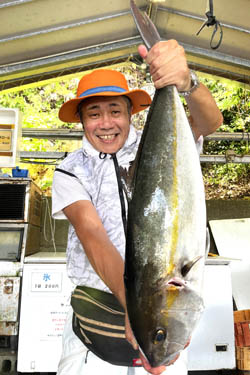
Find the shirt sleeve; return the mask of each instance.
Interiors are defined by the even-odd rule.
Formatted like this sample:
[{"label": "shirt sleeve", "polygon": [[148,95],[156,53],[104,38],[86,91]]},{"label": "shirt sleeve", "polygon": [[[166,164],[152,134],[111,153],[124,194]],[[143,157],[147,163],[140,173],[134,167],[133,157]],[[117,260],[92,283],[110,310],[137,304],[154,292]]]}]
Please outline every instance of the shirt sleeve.
[{"label": "shirt sleeve", "polygon": [[77,177],[59,171],[55,171],[53,179],[52,190],[52,217],[55,219],[67,219],[65,215],[62,210],[66,207],[75,202],[81,200],[86,200],[90,201],[91,199],[88,193]]}]

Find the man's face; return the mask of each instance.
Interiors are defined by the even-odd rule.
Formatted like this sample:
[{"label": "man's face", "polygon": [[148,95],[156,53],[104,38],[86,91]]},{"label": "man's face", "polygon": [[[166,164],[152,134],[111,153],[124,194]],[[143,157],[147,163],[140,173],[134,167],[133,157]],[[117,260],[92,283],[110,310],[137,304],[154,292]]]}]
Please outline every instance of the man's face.
[{"label": "man's face", "polygon": [[87,99],[83,103],[82,110],[85,135],[88,140],[96,150],[105,153],[116,153],[124,144],[129,134],[130,118],[128,111],[126,100],[121,96],[117,97],[95,97]]}]

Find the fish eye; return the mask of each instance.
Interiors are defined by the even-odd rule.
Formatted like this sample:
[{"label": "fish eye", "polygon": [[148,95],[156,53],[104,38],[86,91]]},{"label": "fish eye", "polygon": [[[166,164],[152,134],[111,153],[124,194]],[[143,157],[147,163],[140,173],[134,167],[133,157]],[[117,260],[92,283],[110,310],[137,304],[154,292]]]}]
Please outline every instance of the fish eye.
[{"label": "fish eye", "polygon": [[165,330],[162,329],[158,329],[155,334],[154,338],[153,342],[154,340],[154,344],[158,344],[163,342],[163,340],[164,342],[166,338],[166,334]]}]

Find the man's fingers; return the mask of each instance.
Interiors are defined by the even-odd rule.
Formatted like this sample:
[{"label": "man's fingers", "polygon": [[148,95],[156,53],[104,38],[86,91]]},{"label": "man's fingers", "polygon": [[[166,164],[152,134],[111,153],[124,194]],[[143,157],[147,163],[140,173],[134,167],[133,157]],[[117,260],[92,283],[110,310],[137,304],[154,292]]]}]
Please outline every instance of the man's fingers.
[{"label": "man's fingers", "polygon": [[138,50],[138,51],[140,55],[143,59],[146,59],[147,57],[148,52],[146,47],[144,46],[146,45],[139,45]]},{"label": "man's fingers", "polygon": [[140,352],[140,358],[142,362],[142,365],[147,372],[153,375],[159,375],[163,373],[161,372],[164,372],[166,368],[166,366],[152,367],[151,367],[149,363],[143,354],[143,353]]},{"label": "man's fingers", "polygon": [[125,334],[127,341],[131,344],[134,349],[134,350],[138,350],[138,345],[136,340],[134,336],[129,322],[128,316],[126,313],[125,318]]}]

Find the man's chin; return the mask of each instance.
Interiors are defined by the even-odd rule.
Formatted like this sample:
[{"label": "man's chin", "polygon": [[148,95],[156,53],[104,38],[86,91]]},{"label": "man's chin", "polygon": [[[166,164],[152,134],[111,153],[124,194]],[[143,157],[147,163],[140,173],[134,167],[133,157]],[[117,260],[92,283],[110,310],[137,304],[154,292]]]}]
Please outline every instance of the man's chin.
[{"label": "man's chin", "polygon": [[98,151],[99,151],[105,154],[112,154],[116,153],[120,150],[121,146],[117,144],[116,145],[114,144],[104,144],[106,145],[102,145],[98,147]]},{"label": "man's chin", "polygon": [[105,149],[99,150],[101,153],[106,154],[115,154],[120,150],[118,149],[113,149],[109,148],[111,149]]}]

